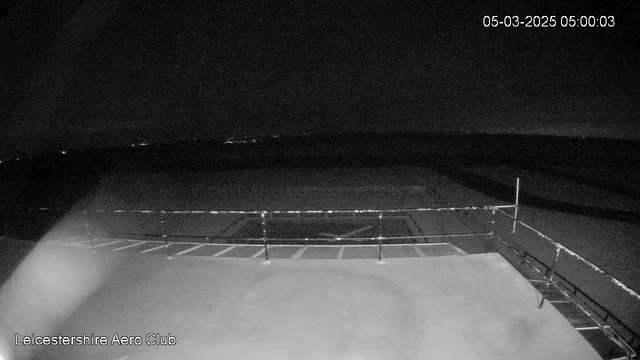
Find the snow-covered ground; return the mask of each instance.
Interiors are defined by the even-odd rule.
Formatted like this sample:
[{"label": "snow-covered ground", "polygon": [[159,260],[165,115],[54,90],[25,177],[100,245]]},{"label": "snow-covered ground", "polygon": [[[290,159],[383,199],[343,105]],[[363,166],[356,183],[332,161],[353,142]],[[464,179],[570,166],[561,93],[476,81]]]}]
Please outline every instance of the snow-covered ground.
[{"label": "snow-covered ground", "polygon": [[[21,267],[13,287],[3,288],[0,294],[0,309],[10,310],[3,318],[17,334],[19,343],[47,334],[80,337],[81,346],[5,346],[15,341],[14,334],[0,339],[0,349],[13,351],[17,358],[50,359],[142,360],[189,359],[308,359],[312,360],[399,359],[463,359],[486,360],[515,358],[533,360],[560,359],[600,359],[595,351],[552,306],[536,309],[540,296],[502,257],[492,254],[392,259],[381,265],[375,260],[302,260],[280,259],[264,266],[259,259],[180,257],[168,260],[162,255],[105,252],[93,257],[90,250],[42,244]],[[82,271],[72,271],[69,262],[83,266]],[[105,337],[103,345],[97,345],[93,339]],[[131,340],[135,345],[123,345],[123,339]]]},{"label": "snow-covered ground", "polygon": [[[483,193],[469,189],[434,171],[417,167],[382,167],[378,168],[294,169],[153,175],[131,174],[127,176],[107,178],[96,190],[95,195],[90,200],[95,208],[118,209],[146,208],[155,209],[244,209],[267,210],[290,209],[338,209],[420,207],[427,205],[444,205],[432,195],[434,190],[451,205],[459,206],[480,205],[498,205],[506,203]],[[636,291],[640,291],[640,271],[635,266],[636,254],[640,254],[639,229],[637,225],[535,208],[521,202],[519,218],[576,252],[622,281]],[[558,271],[635,329],[640,331],[640,305],[626,298],[604,278],[590,269],[565,256],[558,265]],[[568,184],[566,179],[555,178],[547,175],[528,173],[522,179],[522,189],[536,195],[562,201],[624,210],[636,205],[636,200],[622,198],[585,185]],[[507,240],[517,243],[549,265],[555,250],[546,241],[519,227],[514,237],[510,235],[511,221],[498,215],[497,227]],[[506,168],[473,168],[474,172],[509,186],[515,186],[516,171]],[[471,225],[465,227],[462,214],[446,214],[439,219],[432,217],[418,218],[418,222],[442,221],[448,233],[474,230]],[[313,191],[320,189],[350,188],[373,187],[388,188],[388,191],[351,191],[333,192]],[[472,215],[488,226],[492,219],[487,212],[479,211]],[[193,218],[194,226],[202,226],[208,220]],[[185,228],[187,221],[180,220],[175,226]],[[564,190],[576,188],[582,189],[572,193]],[[135,220],[142,227],[146,220]],[[393,187],[405,189],[404,194]],[[286,189],[304,190],[297,192]],[[439,228],[431,226],[430,231]]]}]

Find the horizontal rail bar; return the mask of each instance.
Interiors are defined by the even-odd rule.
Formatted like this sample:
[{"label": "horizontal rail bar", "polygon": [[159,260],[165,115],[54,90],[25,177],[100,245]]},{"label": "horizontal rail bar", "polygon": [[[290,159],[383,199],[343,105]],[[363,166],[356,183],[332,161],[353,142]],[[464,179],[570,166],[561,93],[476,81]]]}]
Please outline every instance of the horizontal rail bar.
[{"label": "horizontal rail bar", "polygon": [[259,215],[263,213],[268,214],[337,214],[342,213],[346,214],[361,213],[369,213],[373,214],[382,213],[424,212],[455,211],[490,210],[495,209],[499,209],[507,207],[513,207],[513,205],[495,206],[483,205],[485,206],[449,207],[427,208],[386,209],[360,209],[338,210],[160,210],[138,209],[116,209],[112,210],[100,209],[96,209],[90,210],[90,212],[107,213],[136,213],[159,214],[248,214]]},{"label": "horizontal rail bar", "polygon": [[[325,237],[321,238],[273,238],[267,237],[266,240],[271,241],[280,241],[284,242],[289,241],[321,241],[325,242],[348,241],[379,241],[381,237],[375,236],[373,237],[361,237],[329,238]],[[476,236],[490,236],[493,234],[489,232],[490,233],[473,233],[451,234],[429,235],[415,235],[382,237],[382,240],[398,240],[409,239],[438,238],[471,237]],[[171,237],[202,238],[208,238],[214,240],[218,239],[223,240],[258,241],[262,242],[266,239],[262,237],[239,237],[237,238],[233,237],[189,236],[175,236],[171,235]],[[159,238],[163,235],[139,234],[133,234],[111,233],[113,235],[129,235],[155,237]],[[170,243],[185,244],[199,244],[203,242],[193,242],[179,241],[175,242],[169,241]],[[161,240],[148,240],[128,239],[132,240],[154,242],[165,242]],[[101,237],[109,238],[109,233],[100,233]],[[210,242],[213,244],[220,244],[218,243]],[[424,246],[428,244],[420,244]]]},{"label": "horizontal rail bar", "polygon": [[[111,210],[103,209],[97,209],[89,210],[90,212],[107,213],[133,213],[156,214],[251,214],[258,215],[262,213],[271,214],[321,214],[344,213],[348,214],[357,213],[392,213],[403,212],[456,211],[487,210],[497,209],[514,208],[515,205],[486,205],[482,206],[450,207],[426,208],[388,209],[358,209],[336,210],[162,210],[140,209],[115,209]],[[8,212],[6,213],[13,213],[17,215],[38,211],[71,211],[72,209],[39,208],[24,211]]]},{"label": "horizontal rail bar", "polygon": [[599,326],[590,326],[588,327],[579,327],[574,329],[578,331],[595,330],[601,330],[603,329]]},{"label": "horizontal rail bar", "polygon": [[519,205],[497,205],[495,206],[491,206],[489,207],[497,209],[510,208],[515,208]]}]

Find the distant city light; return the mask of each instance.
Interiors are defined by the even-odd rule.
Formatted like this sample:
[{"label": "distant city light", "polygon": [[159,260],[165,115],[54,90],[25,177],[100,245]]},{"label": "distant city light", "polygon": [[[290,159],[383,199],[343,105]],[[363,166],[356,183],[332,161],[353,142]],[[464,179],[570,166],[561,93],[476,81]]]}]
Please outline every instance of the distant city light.
[{"label": "distant city light", "polygon": [[224,144],[244,144],[260,142],[263,141],[260,139],[252,139],[254,138],[248,139],[234,139],[232,136],[225,141],[224,140]]}]

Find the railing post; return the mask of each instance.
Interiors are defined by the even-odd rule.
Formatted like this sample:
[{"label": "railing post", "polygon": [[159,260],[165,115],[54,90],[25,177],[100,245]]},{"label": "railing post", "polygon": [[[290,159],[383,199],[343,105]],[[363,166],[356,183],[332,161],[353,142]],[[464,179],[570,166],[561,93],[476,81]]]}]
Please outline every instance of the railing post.
[{"label": "railing post", "polygon": [[262,210],[261,214],[261,218],[262,234],[264,247],[265,259],[264,264],[268,264],[270,263],[268,251],[267,237],[266,228],[266,212]]},{"label": "railing post", "polygon": [[[489,238],[491,250],[496,251],[496,242],[497,242],[495,226],[495,208],[492,208],[491,223],[491,227],[489,232],[490,236],[490,238]],[[485,230],[486,232],[486,227],[483,227]],[[484,209],[488,210],[488,207]],[[474,221],[476,224],[478,223]]]},{"label": "railing post", "polygon": [[518,176],[516,186],[516,194],[514,211],[514,215],[513,228],[512,233],[515,234],[518,213],[519,203],[520,180]]},{"label": "railing post", "polygon": [[382,238],[383,240],[382,233],[382,220],[383,214],[381,211],[379,214],[379,232],[378,241],[379,239],[378,248],[378,261],[379,263],[383,263],[382,258]]},{"label": "railing post", "polygon": [[495,219],[496,209],[494,208],[492,208],[491,217],[491,231],[495,233]]},{"label": "railing post", "polygon": [[168,241],[168,237],[166,229],[166,225],[165,221],[166,213],[164,210],[160,210],[161,222],[161,227],[162,237],[164,241],[166,252],[167,259],[171,259]]},{"label": "railing post", "polygon": [[[553,262],[549,270],[549,272],[545,277],[546,282],[547,280],[546,286],[548,287],[551,282],[552,282],[555,271],[555,267],[557,263],[559,257],[560,251],[560,247],[556,245],[556,251]],[[543,306],[545,298],[545,294],[543,292],[542,294],[542,298],[538,306],[538,309],[541,309]]]},{"label": "railing post", "polygon": [[85,230],[87,235],[89,239],[90,245],[93,253],[94,252],[95,254],[95,250],[93,240],[93,236],[90,227],[88,217],[88,211],[89,210],[85,209],[83,211],[85,226]]}]

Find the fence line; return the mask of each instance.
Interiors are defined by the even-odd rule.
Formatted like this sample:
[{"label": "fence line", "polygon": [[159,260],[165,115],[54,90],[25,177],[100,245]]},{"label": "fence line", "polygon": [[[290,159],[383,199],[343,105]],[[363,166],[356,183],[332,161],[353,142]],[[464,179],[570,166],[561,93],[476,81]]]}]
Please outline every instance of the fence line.
[{"label": "fence line", "polygon": [[[486,236],[492,236],[491,232],[487,233],[469,233],[453,234],[429,235],[388,236],[362,237],[328,238],[330,237],[319,238],[292,238],[248,237],[240,237],[236,238],[232,237],[215,237],[221,240],[236,240],[262,242],[264,239],[269,240],[284,240],[288,242],[299,241],[323,241],[327,242],[346,241],[346,240],[350,241],[359,242],[363,241],[392,240],[415,239],[440,238],[463,237]],[[140,234],[118,233],[92,232],[91,235],[131,235],[145,237],[155,237],[164,239],[165,237],[159,234]],[[167,237],[176,238],[190,238],[194,239],[201,238],[214,238],[210,236],[196,235],[167,235]],[[176,243],[190,243],[181,241]]]},{"label": "fence line", "polygon": [[[639,294],[627,286],[619,280],[578,254],[539,231],[529,225],[509,214],[503,211],[498,209],[498,212],[507,217],[513,220],[524,227],[532,231],[540,237],[546,240],[556,247],[557,250],[562,250],[590,267],[597,272],[605,276],[616,285],[640,301],[640,294]],[[554,260],[556,262],[559,252],[557,252]]]},{"label": "fence line", "polygon": [[259,215],[263,214],[267,215],[276,214],[366,214],[393,213],[420,212],[462,211],[481,210],[495,210],[507,208],[514,208],[516,205],[500,205],[496,206],[488,205],[482,206],[450,207],[428,208],[383,209],[356,209],[334,210],[161,210],[139,209],[116,209],[112,210],[100,209],[94,209],[89,212],[108,213],[134,213],[157,214],[204,214],[229,215],[233,214],[240,215]]},{"label": "fence line", "polygon": [[[435,212],[446,211],[494,210],[509,208],[513,208],[517,205],[482,205],[484,206],[448,207],[409,208],[399,209],[355,209],[333,210],[164,210],[142,209],[90,209],[88,208],[82,211],[104,213],[133,213],[156,214],[230,214],[260,215],[264,212],[266,215],[275,214],[335,214],[344,213],[348,214],[367,213],[375,214],[382,213],[424,212],[435,211]],[[23,214],[35,212],[68,212],[72,209],[52,208],[40,208],[10,213],[15,214]]]}]

